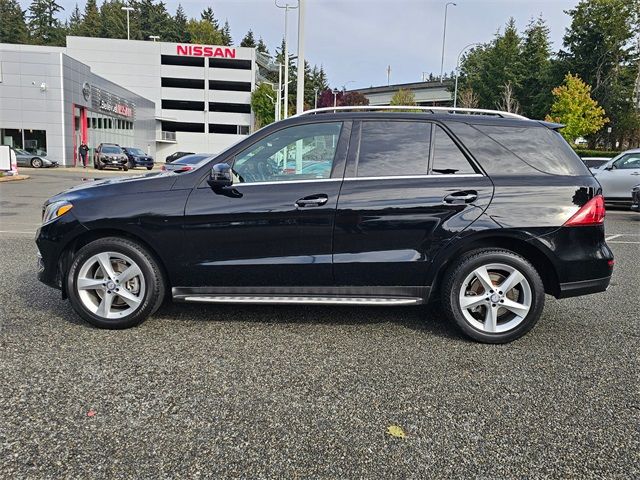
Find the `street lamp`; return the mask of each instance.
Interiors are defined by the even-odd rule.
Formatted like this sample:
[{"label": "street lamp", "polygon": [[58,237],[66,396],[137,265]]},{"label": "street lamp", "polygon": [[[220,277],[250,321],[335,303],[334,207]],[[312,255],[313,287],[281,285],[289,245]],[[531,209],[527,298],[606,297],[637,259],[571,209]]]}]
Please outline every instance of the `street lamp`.
[{"label": "street lamp", "polygon": [[483,44],[479,42],[475,42],[467,45],[462,48],[457,57],[455,75],[454,99],[453,100],[453,108],[456,108],[457,104],[458,83],[459,75],[459,65],[461,56],[465,50],[469,48],[475,46],[479,46]]},{"label": "street lamp", "polygon": [[134,8],[130,7],[121,7],[121,10],[126,11],[127,23],[127,40],[130,40],[130,12],[134,11]]},{"label": "street lamp", "polygon": [[284,106],[283,119],[288,118],[288,89],[289,77],[288,73],[289,69],[288,66],[289,62],[288,53],[288,11],[291,9],[297,9],[299,6],[293,6],[287,3],[283,5],[278,4],[277,0],[274,0],[274,3],[277,8],[285,9],[284,37]]},{"label": "street lamp", "polygon": [[332,93],[334,97],[334,108],[336,108],[337,104],[337,95],[339,92],[340,91],[336,88],[334,88],[332,92]]},{"label": "street lamp", "polygon": [[154,41],[152,42],[155,42],[160,39],[160,36],[155,35],[151,35],[147,37],[152,40]]},{"label": "street lamp", "polygon": [[314,89],[314,109],[317,109],[318,97],[318,92],[319,90],[316,86]]},{"label": "street lamp", "polygon": [[446,34],[447,18],[447,14],[448,6],[450,5],[457,6],[457,4],[453,2],[447,2],[445,6],[444,24],[442,45],[441,66],[440,81],[442,84],[443,78],[444,61],[445,55],[445,46]]}]

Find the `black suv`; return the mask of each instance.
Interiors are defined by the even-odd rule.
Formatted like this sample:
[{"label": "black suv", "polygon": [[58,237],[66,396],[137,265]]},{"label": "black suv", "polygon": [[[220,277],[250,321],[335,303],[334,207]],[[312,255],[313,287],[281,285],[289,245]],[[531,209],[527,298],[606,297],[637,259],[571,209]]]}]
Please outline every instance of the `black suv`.
[{"label": "black suv", "polygon": [[481,342],[502,343],[517,339],[532,328],[542,313],[546,293],[561,298],[604,291],[609,284],[614,262],[604,234],[604,205],[600,185],[556,130],[561,126],[504,113],[445,111],[436,108],[420,114],[371,111],[311,112],[268,126],[190,172],[151,173],[141,178],[108,179],[77,187],[49,199],[44,206],[43,223],[36,236],[40,257],[39,280],[62,290],[80,316],[98,327],[125,328],[139,324],[158,308],[167,294],[177,301],[216,303],[322,304],[399,306],[421,304],[438,297],[447,316],[469,336]]},{"label": "black suv", "polygon": [[109,167],[110,168],[117,168],[126,171],[128,170],[128,160],[127,156],[123,150],[119,145],[110,143],[101,143],[96,149],[94,155],[94,167],[99,170]]},{"label": "black suv", "polygon": [[151,170],[154,165],[154,159],[139,148],[131,147],[122,147],[123,152],[124,152],[128,159],[128,166],[130,169],[134,169],[139,166],[147,168],[147,170]]}]

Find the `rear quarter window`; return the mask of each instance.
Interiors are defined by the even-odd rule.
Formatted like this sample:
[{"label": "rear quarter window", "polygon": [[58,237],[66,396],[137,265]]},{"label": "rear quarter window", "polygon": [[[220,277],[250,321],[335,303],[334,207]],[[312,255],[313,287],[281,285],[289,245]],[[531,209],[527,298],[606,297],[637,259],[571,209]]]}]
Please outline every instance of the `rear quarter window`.
[{"label": "rear quarter window", "polygon": [[543,126],[535,127],[524,127],[481,125],[475,125],[476,128],[510,151],[521,160],[536,170],[553,175],[589,175],[590,173],[588,169],[559,133]]}]

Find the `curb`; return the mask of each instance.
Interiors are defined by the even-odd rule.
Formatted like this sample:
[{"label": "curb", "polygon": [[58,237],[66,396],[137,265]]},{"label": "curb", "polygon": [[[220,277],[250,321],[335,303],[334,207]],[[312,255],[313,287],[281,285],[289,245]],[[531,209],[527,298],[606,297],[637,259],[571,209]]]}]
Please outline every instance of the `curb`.
[{"label": "curb", "polygon": [[30,178],[30,176],[26,175],[15,175],[11,176],[4,176],[0,177],[0,183],[4,182],[17,181],[26,180]]}]

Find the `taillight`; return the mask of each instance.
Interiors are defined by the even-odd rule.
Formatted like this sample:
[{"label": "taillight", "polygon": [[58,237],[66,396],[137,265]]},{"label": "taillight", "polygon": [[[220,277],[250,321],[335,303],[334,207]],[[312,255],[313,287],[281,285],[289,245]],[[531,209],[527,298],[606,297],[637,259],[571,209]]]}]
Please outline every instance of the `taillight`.
[{"label": "taillight", "polygon": [[604,223],[605,213],[605,207],[603,195],[597,195],[590,200],[577,211],[570,219],[565,222],[564,226],[585,226],[598,225]]}]

